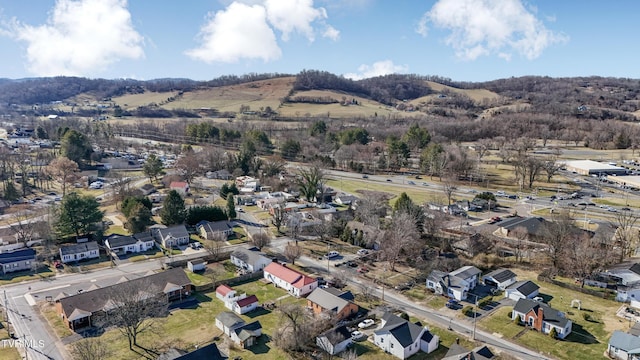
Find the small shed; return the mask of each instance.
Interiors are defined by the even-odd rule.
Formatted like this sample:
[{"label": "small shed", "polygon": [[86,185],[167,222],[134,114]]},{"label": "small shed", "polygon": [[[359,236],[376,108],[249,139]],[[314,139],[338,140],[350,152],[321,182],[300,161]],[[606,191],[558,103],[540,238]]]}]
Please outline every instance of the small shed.
[{"label": "small shed", "polygon": [[193,272],[204,271],[206,266],[206,261],[205,261],[201,259],[197,259],[195,260],[191,260],[187,262],[187,266],[190,271]]}]

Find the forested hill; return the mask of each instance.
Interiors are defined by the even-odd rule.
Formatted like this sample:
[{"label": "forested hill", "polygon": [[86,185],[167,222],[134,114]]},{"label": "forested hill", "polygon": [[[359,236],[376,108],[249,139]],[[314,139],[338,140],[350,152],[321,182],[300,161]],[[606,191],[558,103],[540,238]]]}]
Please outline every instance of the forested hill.
[{"label": "forested hill", "polygon": [[[287,77],[294,78],[281,100],[285,102],[314,100],[312,95],[305,95],[310,91],[327,91],[337,95],[325,96],[332,102],[336,102],[336,96],[356,97],[392,107],[413,102],[408,108],[438,115],[457,114],[461,111],[467,111],[476,115],[481,111],[516,104],[527,104],[532,111],[555,115],[581,116],[596,119],[617,119],[625,121],[634,121],[640,106],[640,79],[592,77],[556,78],[533,76],[502,79],[485,82],[456,82],[444,77],[409,74],[405,75],[394,74],[354,81],[328,72],[315,70],[305,70],[296,75],[284,74],[249,74],[241,76],[224,76],[207,81],[197,81],[186,79],[159,79],[144,81],[129,79],[93,79],[74,77],[31,78],[18,80],[0,79],[0,108],[13,104],[20,105],[46,104],[53,102],[73,102],[79,96],[84,95],[99,101],[129,94],[190,92],[199,90],[225,87]],[[493,94],[491,99],[485,97],[487,93]]]}]

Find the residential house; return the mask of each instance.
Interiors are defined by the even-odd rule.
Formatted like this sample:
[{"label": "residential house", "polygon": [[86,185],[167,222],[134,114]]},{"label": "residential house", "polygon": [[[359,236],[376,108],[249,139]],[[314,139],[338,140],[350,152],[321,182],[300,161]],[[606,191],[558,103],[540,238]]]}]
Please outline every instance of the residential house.
[{"label": "residential house", "polygon": [[522,235],[515,233],[521,230],[523,235],[526,235],[527,239],[533,241],[544,236],[544,228],[546,220],[540,217],[513,217],[502,221],[498,224],[500,235],[507,237],[518,237]]},{"label": "residential house", "polygon": [[516,301],[522,299],[532,299],[538,295],[540,289],[538,285],[531,281],[527,280],[514,283],[509,286],[505,289],[505,297]]},{"label": "residential house", "polygon": [[156,360],[226,360],[229,358],[221,352],[215,343],[210,344],[205,346],[197,347],[193,352],[187,352],[173,348],[164,353],[159,356]]},{"label": "residential house", "polygon": [[264,268],[264,277],[267,281],[271,282],[276,286],[284,289],[294,296],[301,297],[311,293],[318,285],[317,280],[287,267],[283,264],[272,262]]},{"label": "residential house", "polygon": [[2,274],[26,270],[31,270],[35,268],[36,253],[34,249],[28,248],[23,248],[15,251],[7,252],[0,253],[0,269]]},{"label": "residential house", "polygon": [[621,331],[618,330],[614,331],[608,344],[607,353],[610,358],[620,360],[640,360],[640,337]]},{"label": "residential house", "polygon": [[116,293],[127,283],[127,288],[137,288],[148,293],[152,291],[157,295],[163,295],[168,302],[179,301],[189,296],[192,290],[191,282],[182,268],[174,268],[131,280],[126,279],[113,285],[84,291],[73,295],[60,297],[55,305],[58,313],[69,328],[75,331],[90,326],[95,326],[94,317],[116,310],[116,305],[110,295]]},{"label": "residential house", "polygon": [[144,184],[140,189],[143,195],[146,196],[151,194],[157,191],[154,185],[147,183],[148,184]]},{"label": "residential house", "polygon": [[18,241],[18,235],[15,229],[11,227],[7,226],[9,227],[1,227],[0,230],[0,245],[4,245],[8,244],[15,243]]},{"label": "residential house", "polygon": [[262,334],[262,327],[258,320],[248,324],[237,315],[235,313],[226,311],[228,312],[222,312],[217,315],[215,322],[217,327],[225,334],[230,337],[231,341],[243,348],[248,348],[254,345]]},{"label": "residential house", "polygon": [[427,288],[434,290],[438,294],[442,294],[460,301],[466,299],[469,291],[473,289],[477,286],[481,271],[475,267],[471,266],[464,266],[452,272],[447,273],[437,270],[432,271],[427,278],[426,283]]},{"label": "residential house", "polygon": [[406,359],[420,351],[430,353],[436,350],[439,345],[439,337],[429,331],[428,327],[412,323],[388,312],[383,315],[380,328],[374,331],[374,344],[382,349],[384,352],[389,353],[401,359]]},{"label": "residential house", "polygon": [[199,259],[194,259],[196,260],[191,260],[187,262],[187,268],[192,272],[196,272],[205,271],[207,262],[205,260]]},{"label": "residential house", "polygon": [[187,182],[173,181],[172,183],[171,181],[170,186],[169,185],[170,190],[174,190],[183,197],[187,195],[189,192],[189,185]]},{"label": "residential house", "polygon": [[224,284],[216,287],[216,297],[224,302],[225,306],[229,309],[239,314],[244,314],[250,312],[254,310],[258,307],[258,299],[255,295],[251,295],[243,294],[238,295],[236,291],[230,287]]},{"label": "residential house", "polygon": [[352,195],[341,193],[342,194],[338,194],[334,199],[334,202],[340,205],[350,205],[354,203],[358,198]]},{"label": "residential house", "polygon": [[211,179],[230,180],[234,177],[233,176],[228,170],[224,169],[220,170],[207,172],[205,175],[206,178]]},{"label": "residential house", "polygon": [[316,337],[316,343],[318,347],[325,351],[330,355],[336,355],[342,352],[348,348],[352,343],[351,334],[346,325],[344,325],[331,329],[321,334]]},{"label": "residential house", "polygon": [[234,233],[233,226],[231,222],[224,220],[222,221],[216,221],[212,222],[208,221],[202,221],[197,224],[196,228],[198,232],[201,237],[207,240],[227,240],[229,236]]},{"label": "residential house", "polygon": [[160,243],[163,247],[167,249],[182,245],[187,245],[189,242],[189,234],[185,226],[186,225],[176,225],[171,227],[165,228],[157,228],[153,230],[153,235],[156,241],[156,242]]},{"label": "residential house", "polygon": [[453,343],[449,348],[449,349],[442,360],[489,360],[494,358],[495,356],[487,346],[478,347],[470,351],[457,343]]},{"label": "residential house", "polygon": [[351,291],[349,290],[343,290],[332,287],[325,287],[324,290],[338,297],[348,301],[352,301],[352,303],[355,299],[355,297]]},{"label": "residential house", "polygon": [[572,332],[572,324],[571,320],[567,319],[563,313],[550,307],[544,303],[528,299],[520,299],[515,305],[512,312],[512,319],[514,320],[518,317],[522,323],[547,335],[554,328],[558,338],[563,339]]},{"label": "residential house", "polygon": [[359,309],[358,305],[350,301],[335,295],[331,292],[327,291],[322,288],[315,288],[307,297],[307,306],[311,308],[316,315],[324,313],[328,314],[332,319],[341,320],[348,318],[357,313]]},{"label": "residential house", "polygon": [[239,268],[252,273],[258,271],[263,270],[266,266],[272,262],[272,259],[268,258],[265,254],[260,252],[257,248],[253,248],[247,249],[240,248],[233,251],[230,255],[230,260],[233,264]]},{"label": "residential house", "polygon": [[155,242],[149,233],[140,233],[132,236],[125,236],[115,235],[108,237],[105,241],[105,245],[109,250],[118,255],[122,254],[143,252],[155,248]]},{"label": "residential house", "polygon": [[63,263],[75,262],[83,260],[95,258],[99,258],[99,247],[96,241],[90,241],[92,242],[87,242],[61,246],[59,250],[60,256]]},{"label": "residential house", "polygon": [[500,290],[505,290],[509,286],[516,282],[517,277],[515,273],[508,269],[501,268],[492,271],[487,274],[482,276],[483,281],[485,285],[492,286]]}]

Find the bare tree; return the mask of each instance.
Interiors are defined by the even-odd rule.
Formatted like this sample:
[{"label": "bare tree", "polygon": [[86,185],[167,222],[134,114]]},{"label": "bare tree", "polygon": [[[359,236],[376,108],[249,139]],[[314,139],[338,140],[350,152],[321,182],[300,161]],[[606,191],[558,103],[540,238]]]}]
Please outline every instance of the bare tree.
[{"label": "bare tree", "polygon": [[285,209],[285,202],[281,201],[273,205],[271,210],[272,218],[272,222],[279,234],[283,225],[285,225],[285,221],[287,216]]},{"label": "bare tree", "polygon": [[370,301],[373,296],[373,286],[368,282],[363,282],[361,283],[360,284],[360,293],[364,299],[366,301]]},{"label": "bare tree", "polygon": [[448,201],[448,205],[451,205],[452,197],[453,194],[457,188],[454,183],[453,179],[449,176],[448,176],[443,179],[442,183],[443,191]]},{"label": "bare tree", "polygon": [[256,247],[259,249],[269,246],[271,239],[268,234],[264,233],[262,231],[259,233],[253,234],[251,238],[251,243]]},{"label": "bare tree", "polygon": [[631,211],[625,210],[615,214],[614,220],[610,223],[611,227],[615,229],[614,237],[616,244],[620,249],[619,260],[621,262],[627,257],[632,256],[638,246],[638,231],[636,227],[639,217]]},{"label": "bare tree", "polygon": [[187,151],[185,155],[177,160],[175,164],[175,168],[177,172],[187,183],[191,184],[194,178],[200,173],[201,173],[200,160],[196,153],[192,151]]},{"label": "bare tree", "polygon": [[547,183],[550,183],[553,176],[555,176],[562,167],[557,161],[557,157],[553,157],[551,158],[545,159],[542,163],[542,167],[545,172],[547,180]]},{"label": "bare tree", "polygon": [[312,343],[315,337],[330,327],[332,322],[331,318],[322,318],[314,317],[310,311],[299,305],[292,302],[287,304],[283,304],[278,307],[278,312],[281,318],[280,327],[273,333],[273,339],[275,344],[282,349],[289,351],[302,351],[308,348]]},{"label": "bare tree", "polygon": [[79,170],[78,164],[72,160],[65,157],[60,157],[55,159],[46,167],[45,172],[48,175],[59,181],[62,186],[63,196],[66,195],[66,184],[75,182],[77,178],[76,174]]},{"label": "bare tree", "polygon": [[35,222],[31,214],[24,211],[20,211],[13,214],[12,217],[13,223],[9,226],[15,233],[19,242],[22,242],[26,246],[28,242],[32,240],[36,229]]},{"label": "bare tree", "polygon": [[523,259],[523,254],[525,246],[526,241],[528,241],[529,235],[527,229],[524,227],[516,227],[512,232],[512,237],[516,243],[513,246],[514,254],[516,263],[520,263]]},{"label": "bare tree", "polygon": [[139,346],[137,342],[139,335],[153,330],[156,324],[155,318],[166,314],[167,308],[167,300],[162,291],[150,283],[129,281],[121,284],[110,292],[109,297],[111,308],[103,319],[108,325],[112,325],[118,328],[121,333],[127,337],[129,344],[129,349],[133,351],[133,346]]},{"label": "bare tree", "polygon": [[411,251],[417,247],[419,238],[419,232],[416,226],[415,218],[408,214],[400,212],[396,214],[388,225],[380,235],[379,240],[381,253],[383,257],[389,264],[390,270],[394,272],[396,263],[400,260],[402,254],[411,254]]},{"label": "bare tree", "polygon": [[595,270],[603,266],[607,265],[607,260],[611,259],[603,255],[602,250],[606,251],[605,246],[598,237],[591,237],[585,232],[581,236],[577,236],[572,239],[572,243],[567,246],[567,258],[569,261],[568,269],[570,273],[580,279],[581,283],[581,287],[584,287],[585,281],[589,276],[593,274]]},{"label": "bare tree", "polygon": [[213,239],[210,241],[206,241],[203,246],[207,252],[211,255],[214,261],[217,261],[220,257],[222,252],[222,248],[224,244],[224,240],[226,240],[226,238],[223,240],[222,236],[218,237],[218,234],[215,234]]},{"label": "bare tree", "polygon": [[560,213],[554,217],[552,221],[546,221],[542,226],[542,233],[543,240],[548,247],[546,253],[551,261],[554,270],[559,270],[563,259],[565,257],[567,248],[572,241],[572,237],[576,236],[580,230],[576,228],[570,214],[566,213]]},{"label": "bare tree", "polygon": [[106,342],[99,338],[87,338],[74,342],[71,346],[71,353],[74,360],[102,360],[107,358],[111,356],[112,352],[109,348]]},{"label": "bare tree", "polygon": [[295,264],[295,260],[299,259],[301,257],[302,253],[302,249],[300,246],[293,244],[290,242],[285,246],[284,253],[285,258],[293,264]]}]

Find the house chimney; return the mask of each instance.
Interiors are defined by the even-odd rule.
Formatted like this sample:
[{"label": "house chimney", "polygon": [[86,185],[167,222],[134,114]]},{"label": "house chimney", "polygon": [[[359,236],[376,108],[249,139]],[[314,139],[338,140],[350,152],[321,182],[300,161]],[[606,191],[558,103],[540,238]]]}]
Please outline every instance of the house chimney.
[{"label": "house chimney", "polygon": [[534,328],[539,331],[542,331],[543,316],[543,311],[542,306],[538,306],[537,314],[537,318],[534,322]]}]

